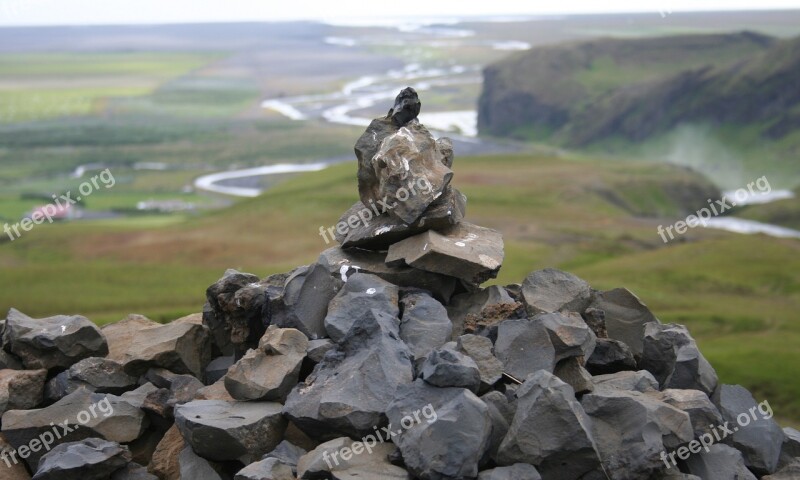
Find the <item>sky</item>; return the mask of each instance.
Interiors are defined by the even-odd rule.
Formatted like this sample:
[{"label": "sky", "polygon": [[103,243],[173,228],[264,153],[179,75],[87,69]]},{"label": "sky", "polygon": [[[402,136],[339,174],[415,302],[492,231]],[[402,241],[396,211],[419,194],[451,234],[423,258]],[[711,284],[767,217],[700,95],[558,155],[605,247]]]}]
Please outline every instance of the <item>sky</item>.
[{"label": "sky", "polygon": [[646,12],[678,13],[682,11],[800,9],[800,0],[656,0],[652,1],[592,0],[562,0],[555,2],[526,0],[317,0],[0,0],[0,26],[47,25],[144,24],[251,21],[322,20],[357,23],[366,19],[384,19],[402,17],[438,17],[461,18],[471,16],[523,16],[591,13]]}]

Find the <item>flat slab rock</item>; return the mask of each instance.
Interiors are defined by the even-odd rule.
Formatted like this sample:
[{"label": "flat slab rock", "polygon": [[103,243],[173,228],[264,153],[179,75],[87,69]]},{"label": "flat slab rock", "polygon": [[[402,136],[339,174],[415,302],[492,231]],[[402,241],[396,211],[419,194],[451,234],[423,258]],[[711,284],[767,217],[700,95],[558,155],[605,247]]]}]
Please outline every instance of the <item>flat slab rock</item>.
[{"label": "flat slab rock", "polygon": [[396,266],[406,265],[426,271],[455,277],[473,284],[479,284],[496,277],[504,259],[504,245],[502,236],[498,231],[464,222],[440,232],[431,230],[393,244],[389,249],[386,258],[387,265]]}]

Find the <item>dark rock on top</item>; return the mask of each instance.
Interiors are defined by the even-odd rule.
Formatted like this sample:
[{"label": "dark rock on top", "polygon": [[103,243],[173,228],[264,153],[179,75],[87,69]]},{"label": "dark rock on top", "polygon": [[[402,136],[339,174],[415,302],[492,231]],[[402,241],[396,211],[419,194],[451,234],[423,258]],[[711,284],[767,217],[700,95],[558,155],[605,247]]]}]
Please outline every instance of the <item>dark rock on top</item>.
[{"label": "dark rock on top", "polygon": [[131,455],[128,449],[116,443],[97,438],[89,438],[82,441],[66,443],[57,446],[43,456],[33,480],[62,480],[66,478],[71,478],[85,480],[108,480],[114,472],[126,466],[131,461]]},{"label": "dark rock on top", "polygon": [[387,116],[391,118],[393,122],[396,126],[401,127],[405,125],[412,120],[417,118],[421,109],[421,102],[416,91],[412,87],[407,87],[400,92],[396,98],[394,105],[390,110]]},{"label": "dark rock on top", "polygon": [[106,356],[109,351],[106,339],[97,326],[85,317],[60,315],[41,319],[34,319],[12,308],[8,313],[2,335],[3,349],[19,357],[26,369],[43,369],[50,370],[69,367],[79,360],[93,356]]}]

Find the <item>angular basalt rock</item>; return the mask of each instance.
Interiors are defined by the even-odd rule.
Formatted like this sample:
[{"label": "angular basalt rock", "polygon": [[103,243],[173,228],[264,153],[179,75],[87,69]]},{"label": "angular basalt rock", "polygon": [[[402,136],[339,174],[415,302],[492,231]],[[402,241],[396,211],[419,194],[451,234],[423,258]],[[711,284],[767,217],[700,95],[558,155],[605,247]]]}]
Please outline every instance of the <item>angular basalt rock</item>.
[{"label": "angular basalt rock", "polygon": [[26,369],[43,369],[50,370],[69,367],[81,359],[93,356],[106,356],[109,351],[106,339],[97,326],[85,317],[60,315],[41,319],[34,319],[12,308],[8,313],[2,335],[3,348],[20,359]]},{"label": "angular basalt rock", "polygon": [[722,424],[723,420],[719,411],[706,394],[698,390],[665,389],[657,395],[660,400],[679,409],[688,413],[690,417],[694,431],[695,439],[706,433],[711,432],[712,428]]},{"label": "angular basalt rock", "polygon": [[702,390],[706,395],[711,395],[717,387],[717,375],[713,368],[699,350],[695,341],[684,326],[675,324],[663,324],[652,322],[645,325],[642,356],[639,362],[639,367],[650,371],[658,381],[661,388],[690,389]]},{"label": "angular basalt rock", "polygon": [[419,377],[429,384],[440,387],[457,387],[466,388],[477,394],[480,384],[480,372],[476,363],[469,356],[448,348],[439,348],[430,352],[422,366]]},{"label": "angular basalt rock", "polygon": [[248,348],[248,339],[251,347],[257,342],[264,330],[262,318],[265,299],[264,292],[266,286],[260,284],[257,276],[229,268],[218,281],[207,288],[206,295],[209,308],[204,311],[203,322],[211,331],[215,342],[224,354],[233,354],[236,350],[243,351]]},{"label": "angular basalt rock", "polygon": [[216,382],[220,379],[223,378],[230,368],[235,362],[235,358],[234,354],[229,356],[221,356],[214,359],[206,366],[205,373],[205,381],[206,385],[210,385]]},{"label": "angular basalt rock", "polygon": [[394,266],[408,265],[414,268],[458,278],[470,284],[478,285],[497,276],[504,257],[504,246],[502,236],[498,231],[463,222],[440,232],[430,230],[393,244],[389,249],[386,258],[387,265]]},{"label": "angular basalt rock", "polygon": [[434,349],[442,346],[450,339],[452,326],[445,307],[438,301],[424,291],[407,291],[402,294],[400,301],[402,312],[399,330],[400,337],[408,346],[415,360],[424,358]]},{"label": "angular basalt rock", "polygon": [[495,357],[493,353],[493,345],[490,339],[486,337],[469,334],[458,337],[456,344],[457,349],[474,360],[479,370],[481,384],[479,389],[483,391],[487,390],[502,377],[503,369],[503,363]]},{"label": "angular basalt rock", "polygon": [[331,478],[335,480],[377,479],[386,480],[406,480],[410,478],[407,472],[402,468],[391,464],[387,458],[395,451],[396,447],[390,443],[374,442],[370,439],[363,441],[355,441],[345,437],[340,437],[321,444],[316,448],[300,458],[297,465],[297,476],[301,479]]},{"label": "angular basalt rock", "polygon": [[284,311],[279,315],[273,318],[272,324],[284,328],[294,328],[301,331],[310,339],[323,338],[327,336],[324,321],[328,312],[328,305],[344,284],[344,280],[335,276],[323,265],[317,263],[310,266],[306,269],[299,269],[292,273],[286,280],[282,301]]},{"label": "angular basalt rock", "polygon": [[497,338],[495,342],[495,355],[504,364],[504,372],[523,382],[527,376],[540,370],[546,370],[551,373],[555,366],[555,349],[550,338],[549,332],[542,322],[534,320],[522,319],[512,319],[501,322],[497,328]]},{"label": "angular basalt rock", "polygon": [[690,455],[686,461],[686,467],[689,473],[696,475],[704,480],[721,480],[725,479],[746,480],[756,480],[757,477],[750,472],[745,465],[741,452],[725,444],[718,443],[711,446],[708,451],[701,450],[699,453]]},{"label": "angular basalt rock", "polygon": [[515,413],[516,403],[511,403],[508,397],[497,391],[490,391],[479,398],[487,405],[492,426],[487,454],[489,458],[496,461],[498,451],[500,446],[508,431],[509,427],[513,420]]},{"label": "angular basalt rock", "polygon": [[34,480],[62,480],[66,478],[72,478],[84,480],[108,480],[114,472],[126,466],[131,460],[131,455],[128,449],[116,443],[97,438],[90,438],[80,441],[60,444],[42,456],[36,473],[33,477]]},{"label": "angular basalt rock", "polygon": [[579,395],[593,391],[594,387],[593,379],[590,373],[582,366],[582,357],[567,357],[557,363],[554,369],[553,374],[571,387],[577,395]]},{"label": "angular basalt rock", "polygon": [[586,365],[587,370],[593,375],[601,375],[614,373],[627,370],[636,370],[637,364],[632,352],[628,346],[621,341],[607,338],[597,338],[594,350],[587,360]]},{"label": "angular basalt rock", "polygon": [[328,313],[324,321],[327,334],[335,342],[340,342],[346,335],[358,319],[371,314],[373,308],[392,316],[399,317],[399,288],[392,284],[374,275],[362,273],[357,273],[350,276],[344,286],[330,302],[328,306]]},{"label": "angular basalt rock", "polygon": [[580,316],[576,314],[549,313],[537,315],[532,321],[541,322],[548,332],[555,350],[556,361],[571,357],[583,357],[588,358],[594,350],[596,342],[596,336]]},{"label": "angular basalt rock", "polygon": [[67,370],[52,378],[46,385],[45,396],[49,401],[56,401],[80,388],[84,388],[97,393],[110,393],[118,395],[136,387],[138,378],[124,372],[123,367],[120,363],[106,358],[90,357],[74,364]]},{"label": "angular basalt rock", "polygon": [[35,407],[41,403],[43,399],[43,393],[45,382],[47,375],[47,370],[42,369],[38,370],[9,370],[0,370],[0,414],[12,409],[30,409]]},{"label": "angular basalt rock", "polygon": [[212,400],[196,400],[176,407],[175,414],[176,424],[185,440],[198,455],[209,460],[218,461],[238,460],[248,464],[274,449],[282,439],[286,426],[286,421],[281,414],[281,405],[273,402],[228,402]]},{"label": "angular basalt rock", "polygon": [[547,268],[533,272],[523,281],[521,290],[528,314],[532,316],[542,313],[567,312],[583,312],[591,301],[592,292],[588,283],[572,274],[551,268]]},{"label": "angular basalt rock", "polygon": [[778,467],[781,468],[795,461],[800,458],[800,431],[790,427],[783,428],[784,436]]},{"label": "angular basalt rock", "polygon": [[623,371],[611,374],[599,375],[593,376],[594,387],[621,390],[634,391],[644,393],[658,391],[660,386],[654,376],[649,372],[645,370],[639,371]]},{"label": "angular basalt rock", "polygon": [[187,479],[218,480],[227,480],[228,476],[223,476],[221,472],[222,468],[218,463],[210,461],[197,455],[188,444],[180,453],[177,458],[179,467],[179,476],[180,480]]},{"label": "angular basalt rock", "polygon": [[658,320],[638,297],[628,290],[623,288],[619,288],[608,291],[598,292],[589,307],[603,311],[606,330],[609,338],[615,339],[623,342],[631,349],[635,356],[642,355],[642,341],[646,325],[650,323],[658,323]]},{"label": "angular basalt rock", "polygon": [[262,338],[257,349],[251,350],[230,369],[224,380],[226,388],[233,398],[240,400],[267,400],[284,401],[291,389],[298,383],[300,368],[308,346],[308,338],[297,329],[281,329],[271,325]]}]

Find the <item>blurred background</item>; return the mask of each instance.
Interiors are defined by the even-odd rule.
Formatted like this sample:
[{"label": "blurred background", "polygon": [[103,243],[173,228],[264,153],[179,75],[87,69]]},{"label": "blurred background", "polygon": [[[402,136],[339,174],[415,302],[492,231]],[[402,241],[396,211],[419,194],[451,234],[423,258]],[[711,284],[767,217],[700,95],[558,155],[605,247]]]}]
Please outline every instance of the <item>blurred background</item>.
[{"label": "blurred background", "polygon": [[[263,276],[312,262],[327,245],[318,228],[333,225],[357,197],[353,145],[371,118],[385,114],[400,88],[413,85],[423,101],[421,120],[438,136],[452,136],[456,154],[454,185],[468,196],[467,219],[504,232],[507,258],[496,284],[518,283],[532,270],[552,266],[573,272],[600,290],[627,286],[663,321],[686,324],[725,383],[740,383],[771,404],[784,424],[800,426],[800,380],[796,375],[800,338],[800,14],[789,2],[679,1],[664,3],[563,1],[546,7],[532,2],[338,2],[176,1],[0,0],[0,226],[0,313],[14,307],[31,316],[82,314],[102,325],[134,312],[165,322],[202,309],[206,289],[229,267]],[[659,230],[760,178],[761,190],[710,223],[664,241]],[[60,206],[53,222],[22,229],[22,223],[68,192],[77,203]]]}]

